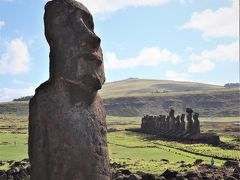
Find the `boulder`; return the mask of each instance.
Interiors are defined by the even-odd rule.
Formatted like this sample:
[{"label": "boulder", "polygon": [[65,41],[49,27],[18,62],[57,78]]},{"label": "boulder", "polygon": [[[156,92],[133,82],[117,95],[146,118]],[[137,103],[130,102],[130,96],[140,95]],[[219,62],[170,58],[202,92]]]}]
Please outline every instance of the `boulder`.
[{"label": "boulder", "polygon": [[128,178],[128,180],[142,180],[142,177],[138,176],[140,175],[135,174],[131,174]]},{"label": "boulder", "polygon": [[167,179],[176,178],[176,175],[179,174],[175,171],[167,169],[164,173],[161,174],[161,176],[163,176]]},{"label": "boulder", "polygon": [[126,175],[130,175],[131,173],[131,171],[127,169],[123,169],[122,171],[121,169],[121,173]]},{"label": "boulder", "polygon": [[189,173],[188,171],[186,177],[188,178],[199,177],[199,174],[197,172],[193,171],[189,171]]},{"label": "boulder", "polygon": [[229,177],[224,178],[224,180],[239,180],[237,179],[236,178],[232,176],[227,176]]},{"label": "boulder", "polygon": [[227,160],[224,164],[225,167],[231,167],[235,168],[238,167],[238,161],[232,160]]},{"label": "boulder", "polygon": [[142,179],[143,180],[155,180],[156,179],[154,175],[152,174],[143,174]]}]

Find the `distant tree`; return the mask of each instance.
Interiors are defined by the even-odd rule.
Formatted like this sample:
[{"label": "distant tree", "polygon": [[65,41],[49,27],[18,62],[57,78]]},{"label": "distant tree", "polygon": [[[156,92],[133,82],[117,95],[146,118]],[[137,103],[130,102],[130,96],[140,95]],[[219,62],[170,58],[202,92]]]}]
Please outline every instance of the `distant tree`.
[{"label": "distant tree", "polygon": [[34,96],[27,96],[19,98],[12,100],[15,101],[28,101]]},{"label": "distant tree", "polygon": [[226,88],[240,88],[240,83],[228,83],[223,86]]}]

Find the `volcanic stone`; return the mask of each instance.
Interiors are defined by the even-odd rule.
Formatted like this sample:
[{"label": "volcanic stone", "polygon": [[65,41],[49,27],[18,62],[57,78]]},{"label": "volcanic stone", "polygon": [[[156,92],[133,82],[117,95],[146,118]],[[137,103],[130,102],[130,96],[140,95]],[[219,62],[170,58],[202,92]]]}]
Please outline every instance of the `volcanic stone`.
[{"label": "volcanic stone", "polygon": [[107,131],[106,127],[105,114],[103,103],[97,92],[105,81],[102,52],[100,46],[100,39],[94,32],[93,18],[87,8],[80,3],[74,0],[52,0],[47,3],[45,7],[44,24],[45,22],[45,35],[50,47],[50,78],[36,89],[34,97],[30,100],[29,129],[29,155],[31,166],[31,179],[36,180],[61,180],[65,179],[78,180],[109,180],[110,176],[108,152],[106,135]]}]

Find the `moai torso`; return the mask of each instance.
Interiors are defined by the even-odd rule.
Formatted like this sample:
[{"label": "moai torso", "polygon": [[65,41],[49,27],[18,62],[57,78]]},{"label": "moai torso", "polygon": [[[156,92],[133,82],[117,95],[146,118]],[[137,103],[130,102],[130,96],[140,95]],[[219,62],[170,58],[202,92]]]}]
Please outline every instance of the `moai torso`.
[{"label": "moai torso", "polygon": [[166,129],[166,116],[164,115],[163,114],[161,119],[162,123],[162,129],[160,130],[165,131]]},{"label": "moai torso", "polygon": [[186,128],[187,132],[191,133],[193,130],[193,123],[192,116],[193,110],[189,108],[186,109],[187,115],[187,127]]},{"label": "moai torso", "polygon": [[166,130],[169,131],[170,129],[170,117],[168,115],[166,118]]},{"label": "moai torso", "polygon": [[198,120],[199,114],[198,113],[194,113],[193,118],[194,121],[193,126],[193,130],[194,134],[200,134],[200,125],[199,118]]},{"label": "moai torso", "polygon": [[180,125],[180,129],[182,132],[185,131],[185,119],[184,121],[185,117],[185,114],[182,114],[180,119],[181,119]]},{"label": "moai torso", "polygon": [[169,113],[169,118],[170,126],[170,130],[174,130],[175,126],[175,122],[174,111],[172,108]]},{"label": "moai torso", "polygon": [[175,130],[178,131],[180,130],[180,116],[178,115],[175,120]]}]

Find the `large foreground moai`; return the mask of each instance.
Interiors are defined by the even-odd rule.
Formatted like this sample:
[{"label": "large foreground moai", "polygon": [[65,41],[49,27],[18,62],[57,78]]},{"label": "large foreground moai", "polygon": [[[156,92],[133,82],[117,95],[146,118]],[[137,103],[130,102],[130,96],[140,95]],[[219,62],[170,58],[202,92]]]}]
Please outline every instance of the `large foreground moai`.
[{"label": "large foreground moai", "polygon": [[72,0],[53,0],[46,4],[44,17],[46,38],[50,46],[50,79],[38,87],[34,96],[30,102],[29,129],[29,155],[31,166],[31,180],[110,180],[110,175],[108,153],[106,134],[107,133],[105,117],[105,112],[102,101],[96,92],[102,87],[105,80],[102,55],[100,44],[100,39],[95,35],[93,30],[94,26],[92,17],[89,11],[79,2]]}]

